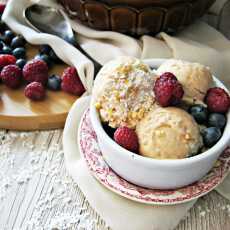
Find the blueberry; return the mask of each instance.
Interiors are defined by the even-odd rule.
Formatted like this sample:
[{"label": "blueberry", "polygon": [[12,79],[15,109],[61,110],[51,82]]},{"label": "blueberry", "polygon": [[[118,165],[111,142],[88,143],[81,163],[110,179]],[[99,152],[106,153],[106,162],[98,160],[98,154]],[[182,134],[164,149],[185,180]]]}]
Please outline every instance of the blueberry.
[{"label": "blueberry", "polygon": [[51,48],[51,52],[50,50],[49,55],[53,62],[58,64],[61,63],[62,63],[62,62]]},{"label": "blueberry", "polygon": [[4,42],[8,44],[10,44],[13,38],[14,38],[14,34],[11,30],[7,30],[4,32],[3,39],[4,37]]},{"label": "blueberry", "polygon": [[39,51],[41,54],[45,54],[49,55],[50,50],[51,52],[51,47],[48,45],[41,45],[39,49]]},{"label": "blueberry", "polygon": [[189,112],[194,118],[195,119],[197,123],[202,124],[206,122],[207,120],[208,115],[208,111],[207,108],[201,105],[195,105],[191,107],[190,106]]},{"label": "blueberry", "polygon": [[217,143],[217,142],[220,138],[222,134],[220,129],[215,127],[210,127],[205,129],[204,129],[201,134],[202,134],[203,139],[205,147],[206,146],[207,147],[211,147]]},{"label": "blueberry", "polygon": [[5,54],[12,54],[12,49],[8,46],[4,46],[2,49],[2,53]]},{"label": "blueberry", "polygon": [[24,58],[25,58],[26,54],[25,48],[23,47],[17,47],[19,48],[15,48],[12,53],[17,59]]},{"label": "blueberry", "polygon": [[14,34],[11,30],[6,30],[4,33],[4,35],[10,38],[11,39],[13,39],[15,35]]},{"label": "blueberry", "polygon": [[40,59],[40,54],[37,54],[34,58],[35,60]]},{"label": "blueberry", "polygon": [[4,46],[4,44],[1,40],[0,43],[0,49],[1,51]]},{"label": "blueberry", "polygon": [[217,127],[215,128],[223,129],[225,126],[226,122],[226,118],[223,114],[217,113],[211,113],[208,118],[208,126],[211,127]]},{"label": "blueberry", "polygon": [[23,69],[24,65],[26,64],[26,60],[24,59],[19,59],[16,61],[16,65],[20,68]]},{"label": "blueberry", "polygon": [[50,89],[55,91],[60,90],[61,86],[61,78],[59,76],[55,75],[51,75],[48,79],[47,87]]},{"label": "blueberry", "polygon": [[113,139],[115,131],[117,131],[115,129],[111,127],[106,124],[103,124],[103,127],[108,136],[112,138]]},{"label": "blueberry", "polygon": [[5,23],[1,20],[0,21],[0,32],[4,32],[5,31],[7,27]]},{"label": "blueberry", "polygon": [[5,37],[4,35],[0,35],[0,39],[2,43],[3,42],[5,44],[9,45],[10,43],[10,42],[9,38]]},{"label": "blueberry", "polygon": [[24,38],[22,36],[18,35],[19,36],[14,37],[11,42],[11,46],[12,48],[23,47],[25,46],[26,42]]},{"label": "blueberry", "polygon": [[5,54],[3,50],[3,49],[4,48],[0,49],[0,55],[3,54]]},{"label": "blueberry", "polygon": [[35,59],[39,59],[44,61],[44,63],[45,61],[48,66],[49,67],[53,66],[51,65],[53,64],[51,59],[48,55],[44,54],[39,54],[35,56]]},{"label": "blueberry", "polygon": [[0,54],[4,54],[3,49],[4,45],[5,46],[4,42],[0,41]]}]

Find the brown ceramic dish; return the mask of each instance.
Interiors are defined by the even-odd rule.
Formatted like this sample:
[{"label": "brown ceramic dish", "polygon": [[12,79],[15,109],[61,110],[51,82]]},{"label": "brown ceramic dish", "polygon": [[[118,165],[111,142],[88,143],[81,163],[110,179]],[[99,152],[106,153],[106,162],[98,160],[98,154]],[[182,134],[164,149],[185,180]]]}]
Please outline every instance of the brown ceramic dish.
[{"label": "brown ceramic dish", "polygon": [[81,20],[83,24],[98,30],[110,30],[128,34],[135,36],[139,36],[145,34],[153,35],[161,31],[174,32],[184,27],[203,15],[215,0],[96,0],[58,0],[64,7],[71,18],[77,18]]}]

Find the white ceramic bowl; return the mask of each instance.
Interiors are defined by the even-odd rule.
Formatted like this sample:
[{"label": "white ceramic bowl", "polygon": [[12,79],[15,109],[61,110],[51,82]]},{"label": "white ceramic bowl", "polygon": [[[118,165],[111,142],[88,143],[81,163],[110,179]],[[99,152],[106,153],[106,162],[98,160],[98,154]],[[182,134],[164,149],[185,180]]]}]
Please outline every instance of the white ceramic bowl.
[{"label": "white ceramic bowl", "polygon": [[[96,110],[93,101],[90,106],[90,116],[92,124],[97,136],[100,149],[105,160],[112,169],[120,176],[130,182],[137,185],[148,188],[165,189],[172,189],[188,185],[200,179],[209,172],[220,155],[230,142],[230,111],[227,115],[227,123],[225,129],[221,138],[216,145],[215,145],[207,151],[192,157],[178,160],[160,160],[144,157],[131,152],[123,148],[111,139],[103,129],[97,110]],[[216,86],[226,89],[222,83],[214,77]]]}]

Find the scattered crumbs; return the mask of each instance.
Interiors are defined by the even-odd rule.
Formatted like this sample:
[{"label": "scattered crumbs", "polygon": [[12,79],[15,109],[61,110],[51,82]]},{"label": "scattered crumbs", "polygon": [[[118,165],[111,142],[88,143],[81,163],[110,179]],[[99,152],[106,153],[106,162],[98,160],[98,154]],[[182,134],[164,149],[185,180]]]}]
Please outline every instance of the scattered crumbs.
[{"label": "scattered crumbs", "polygon": [[230,217],[230,205],[229,204],[225,207],[228,207],[226,208],[228,216]]},{"label": "scattered crumbs", "polygon": [[72,199],[69,197],[65,197],[67,198],[63,199],[63,202],[66,203],[71,203]]},{"label": "scattered crumbs", "polygon": [[15,179],[18,184],[22,184],[28,182],[31,178],[33,174],[33,171],[31,171],[28,169],[23,169],[19,174],[13,175],[13,179]]},{"label": "scattered crumbs", "polygon": [[[22,132],[19,134],[16,132],[10,132],[6,134],[4,131],[0,131],[0,168],[4,170],[0,170],[0,202],[2,203],[7,197],[13,187],[18,186],[28,186],[32,178],[37,177],[42,177],[46,180],[50,181],[47,188],[42,191],[41,195],[36,202],[33,212],[30,218],[25,220],[23,224],[23,228],[14,228],[14,230],[32,229],[35,230],[65,230],[69,229],[84,230],[94,230],[96,225],[96,220],[90,216],[86,208],[81,207],[82,202],[78,201],[75,191],[76,184],[68,175],[63,167],[64,154],[62,147],[59,143],[52,144],[48,149],[44,144],[38,151],[33,142],[34,132]],[[16,160],[17,154],[24,155],[13,151],[12,146],[14,146],[15,138],[17,138],[17,143],[21,143],[21,148],[27,149],[27,154],[30,156],[25,158],[22,157],[23,163],[18,164]],[[7,174],[5,173],[4,169],[10,169],[11,173]],[[43,131],[44,135],[48,135],[47,131]],[[49,135],[53,132],[49,130]]]},{"label": "scattered crumbs", "polygon": [[224,210],[226,209],[226,206],[222,206],[221,209]]},{"label": "scattered crumbs", "polygon": [[202,217],[204,217],[206,214],[206,212],[204,211],[202,211],[198,214]]},{"label": "scattered crumbs", "polygon": [[9,162],[10,168],[13,168],[14,167],[15,155],[13,154],[11,154],[9,158]]}]

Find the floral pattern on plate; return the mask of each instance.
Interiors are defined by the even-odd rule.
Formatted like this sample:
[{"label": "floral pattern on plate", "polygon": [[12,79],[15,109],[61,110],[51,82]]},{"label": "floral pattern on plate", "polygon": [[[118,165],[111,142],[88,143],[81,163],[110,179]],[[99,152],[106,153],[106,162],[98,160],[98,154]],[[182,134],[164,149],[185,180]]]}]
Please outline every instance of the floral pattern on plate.
[{"label": "floral pattern on plate", "polygon": [[206,194],[215,188],[217,185],[221,183],[229,171],[230,165],[230,148],[227,148],[221,155],[210,172],[204,177],[199,181],[185,187],[177,189],[169,190],[147,189],[130,183],[119,176],[108,166],[103,157],[98,144],[96,134],[92,126],[89,115],[89,109],[87,109],[82,118],[80,126],[79,135],[79,142],[81,153],[85,160],[91,172],[104,186],[118,194],[129,199],[148,204],[167,205],[187,202],[200,197]]}]

